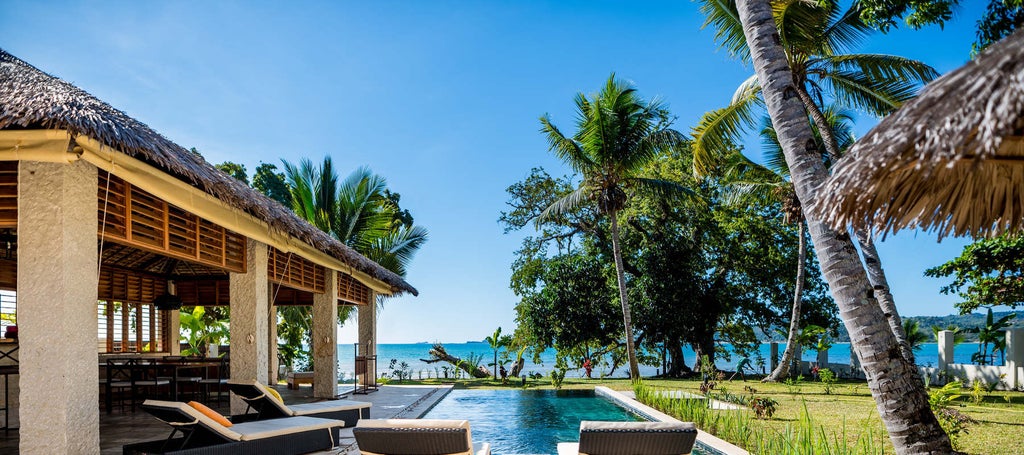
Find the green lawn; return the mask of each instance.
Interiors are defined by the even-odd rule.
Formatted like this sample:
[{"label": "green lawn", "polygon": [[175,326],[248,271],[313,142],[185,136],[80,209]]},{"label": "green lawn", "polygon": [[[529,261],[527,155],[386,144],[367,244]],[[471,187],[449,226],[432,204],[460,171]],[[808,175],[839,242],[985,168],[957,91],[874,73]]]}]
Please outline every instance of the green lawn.
[{"label": "green lawn", "polygon": [[[883,446],[886,454],[893,452],[865,382],[841,381],[833,387],[832,394],[826,395],[821,383],[803,382],[796,386],[781,384],[764,384],[754,380],[721,381],[716,390],[749,395],[744,386],[755,388],[756,395],[769,397],[779,402],[775,416],[769,420],[755,420],[754,424],[776,431],[780,431],[797,420],[805,406],[814,424],[825,427],[826,432],[842,438],[845,430],[845,438],[851,448],[870,431],[877,445]],[[965,389],[964,395],[956,401],[959,410],[979,422],[969,427],[969,434],[961,436],[962,449],[969,454],[1024,454],[1024,393],[996,391],[986,394],[982,403],[974,404]],[[589,380],[566,378],[562,388],[591,388],[600,385],[623,391],[633,390],[629,380]],[[521,387],[518,381],[506,387],[495,381],[482,379],[451,381],[424,380],[407,382],[429,384],[445,383],[468,389]],[[678,380],[648,379],[643,382],[654,389],[683,390],[699,393],[700,380]],[[552,388],[549,379],[528,380],[527,388]]]}]

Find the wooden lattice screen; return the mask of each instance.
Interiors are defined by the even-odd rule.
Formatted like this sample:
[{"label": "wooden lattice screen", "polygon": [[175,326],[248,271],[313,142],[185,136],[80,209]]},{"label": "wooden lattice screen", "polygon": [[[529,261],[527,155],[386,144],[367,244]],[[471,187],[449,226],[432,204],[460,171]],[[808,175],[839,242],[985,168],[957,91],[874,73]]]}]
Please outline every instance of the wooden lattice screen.
[{"label": "wooden lattice screen", "polygon": [[123,244],[167,256],[188,260],[234,272],[244,273],[246,269],[246,238],[241,235],[165,202],[157,197],[130,184],[120,178],[101,171],[99,175],[98,196],[99,233],[105,240]]},{"label": "wooden lattice screen", "polygon": [[268,275],[270,281],[300,290],[322,294],[325,290],[325,268],[302,257],[291,253],[285,253],[273,247],[268,247]]},{"label": "wooden lattice screen", "polygon": [[165,345],[166,322],[152,304],[155,299],[166,292],[167,282],[165,278],[135,271],[106,267],[102,267],[99,275],[98,286],[99,348],[100,352],[162,352]]},{"label": "wooden lattice screen", "polygon": [[200,279],[198,280],[177,280],[175,283],[176,295],[181,298],[184,305],[195,306],[195,305],[212,306],[228,306],[230,302],[230,294],[229,296],[230,283],[228,279]]},{"label": "wooden lattice screen", "polygon": [[0,164],[0,228],[17,228],[18,184],[18,161],[2,161]]},{"label": "wooden lattice screen", "polygon": [[105,267],[101,267],[98,283],[98,299],[122,302],[143,303],[153,303],[158,296],[162,295],[166,292],[167,284],[166,278],[134,271]]},{"label": "wooden lattice screen", "polygon": [[371,289],[357,280],[350,275],[338,272],[338,296],[341,300],[359,305],[367,305],[371,303]]}]

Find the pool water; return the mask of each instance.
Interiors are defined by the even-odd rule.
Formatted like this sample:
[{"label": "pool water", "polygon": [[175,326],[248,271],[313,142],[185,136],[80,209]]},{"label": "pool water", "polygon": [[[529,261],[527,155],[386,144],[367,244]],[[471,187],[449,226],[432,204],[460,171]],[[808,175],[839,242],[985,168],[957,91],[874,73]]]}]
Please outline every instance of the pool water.
[{"label": "pool water", "polygon": [[[471,433],[474,442],[490,442],[492,453],[498,455],[521,454],[554,454],[559,442],[578,442],[580,421],[585,420],[622,421],[642,421],[646,419],[595,394],[592,390],[453,390],[422,418],[429,419],[464,419],[470,421]],[[695,449],[693,453],[703,453]]]}]

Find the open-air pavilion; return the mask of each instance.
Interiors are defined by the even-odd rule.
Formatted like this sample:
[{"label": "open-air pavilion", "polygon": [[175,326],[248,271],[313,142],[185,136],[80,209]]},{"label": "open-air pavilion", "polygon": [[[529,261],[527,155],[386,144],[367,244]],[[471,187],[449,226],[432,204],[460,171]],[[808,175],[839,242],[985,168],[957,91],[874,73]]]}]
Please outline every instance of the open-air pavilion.
[{"label": "open-air pavilion", "polygon": [[[316,398],[337,395],[337,305],[358,305],[359,355],[375,355],[375,296],[418,292],[402,279],[297,217],[288,209],[211,166],[204,159],[93,96],[0,50],[0,248],[0,289],[15,292],[18,341],[0,344],[0,351],[16,351],[17,374],[10,377],[11,426],[20,427],[20,453],[99,453],[99,365],[105,356],[131,354],[158,356],[178,354],[179,312],[157,309],[153,302],[165,293],[177,294],[185,305],[228,305],[230,309],[230,378],[265,382],[277,378],[276,305],[312,305]],[[369,379],[376,375],[371,362],[366,372]]]}]

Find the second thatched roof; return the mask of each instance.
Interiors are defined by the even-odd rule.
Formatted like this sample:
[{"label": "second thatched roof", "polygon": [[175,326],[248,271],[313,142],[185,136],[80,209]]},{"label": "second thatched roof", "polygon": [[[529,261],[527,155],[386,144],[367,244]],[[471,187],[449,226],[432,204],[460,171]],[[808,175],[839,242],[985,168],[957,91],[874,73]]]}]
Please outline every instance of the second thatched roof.
[{"label": "second thatched roof", "polygon": [[972,61],[929,84],[918,97],[885,119],[858,141],[833,169],[833,174],[822,189],[822,197],[814,212],[837,227],[850,224],[887,233],[904,228],[935,229],[940,236],[970,234],[976,236],[1018,231],[1024,228],[1024,29],[992,46]]},{"label": "second thatched roof", "polygon": [[217,198],[230,206],[267,223],[271,228],[287,234],[389,285],[396,292],[408,292],[416,296],[419,292],[401,277],[370,260],[303,220],[277,202],[220,171],[200,157],[161,135],[146,125],[73,85],[45,73],[0,48],[0,129],[64,129],[75,135],[88,136],[112,148],[149,164]]}]

